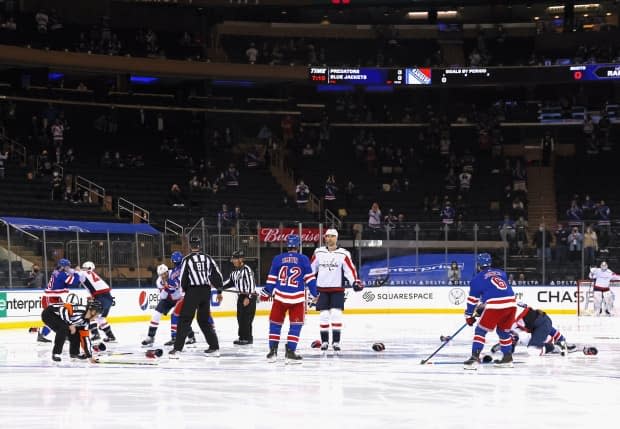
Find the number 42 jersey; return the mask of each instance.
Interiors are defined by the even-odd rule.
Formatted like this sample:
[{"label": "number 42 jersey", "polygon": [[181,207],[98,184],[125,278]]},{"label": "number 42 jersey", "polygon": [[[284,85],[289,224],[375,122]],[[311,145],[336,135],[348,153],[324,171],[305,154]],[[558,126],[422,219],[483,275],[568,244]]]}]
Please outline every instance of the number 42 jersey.
[{"label": "number 42 jersey", "polygon": [[289,304],[293,304],[305,301],[305,289],[307,286],[311,297],[317,297],[316,278],[312,270],[308,257],[300,253],[294,252],[286,252],[274,257],[267,279],[267,284],[260,293],[264,295],[273,295],[274,300]]},{"label": "number 42 jersey", "polygon": [[493,268],[487,268],[480,271],[471,281],[469,295],[467,299],[467,308],[465,313],[470,315],[473,314],[475,307],[481,304],[485,304],[485,309],[501,309],[515,307],[516,301],[514,293],[509,283],[506,273],[501,270]]}]

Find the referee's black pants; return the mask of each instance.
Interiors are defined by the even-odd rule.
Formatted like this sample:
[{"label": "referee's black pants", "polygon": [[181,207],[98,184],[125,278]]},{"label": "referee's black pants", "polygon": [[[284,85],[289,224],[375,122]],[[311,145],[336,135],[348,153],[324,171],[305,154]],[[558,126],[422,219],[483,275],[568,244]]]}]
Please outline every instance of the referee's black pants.
[{"label": "referee's black pants", "polygon": [[[256,310],[256,296],[240,295],[239,294],[237,302],[237,319],[239,328],[238,329],[239,340],[245,340],[249,342],[253,342],[252,325]],[[247,306],[242,305],[245,298],[249,298],[250,302]]]},{"label": "referee's black pants", "polygon": [[202,285],[204,286],[189,286],[185,291],[184,304],[179,316],[179,324],[174,349],[179,351],[183,350],[186,338],[191,328],[192,322],[195,316],[199,326],[204,335],[209,347],[213,349],[219,349],[219,341],[213,326],[209,323],[211,294],[211,290],[210,286]]},{"label": "referee's black pants", "polygon": [[71,334],[68,323],[66,322],[54,312],[52,307],[47,307],[42,313],[42,320],[49,328],[55,332],[55,337],[53,349],[53,354],[61,354],[66,340],[68,337],[70,344],[70,354],[75,355],[79,354],[80,338],[79,333],[79,329],[76,329],[76,334]]}]

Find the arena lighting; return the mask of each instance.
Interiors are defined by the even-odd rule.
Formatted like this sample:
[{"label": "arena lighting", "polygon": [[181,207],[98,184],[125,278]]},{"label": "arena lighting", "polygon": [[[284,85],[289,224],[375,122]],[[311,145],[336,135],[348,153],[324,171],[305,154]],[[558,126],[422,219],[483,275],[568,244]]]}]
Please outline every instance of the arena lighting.
[{"label": "arena lighting", "polygon": [[410,19],[427,19],[428,17],[428,12],[418,11],[416,12],[409,12],[407,13],[407,17]]},{"label": "arena lighting", "polygon": [[458,12],[455,10],[448,10],[446,11],[439,11],[437,12],[437,16],[439,19],[454,18],[458,15]]},{"label": "arena lighting", "polygon": [[[578,11],[584,11],[593,9],[597,9],[601,6],[600,5],[599,3],[595,3],[591,4],[575,4],[573,9],[577,12]],[[548,6],[547,11],[550,13],[560,13],[564,11],[564,6],[562,5],[556,5],[552,6]]]},{"label": "arena lighting", "polygon": [[144,76],[131,75],[130,78],[130,83],[139,84],[152,84],[160,80],[156,77]]}]

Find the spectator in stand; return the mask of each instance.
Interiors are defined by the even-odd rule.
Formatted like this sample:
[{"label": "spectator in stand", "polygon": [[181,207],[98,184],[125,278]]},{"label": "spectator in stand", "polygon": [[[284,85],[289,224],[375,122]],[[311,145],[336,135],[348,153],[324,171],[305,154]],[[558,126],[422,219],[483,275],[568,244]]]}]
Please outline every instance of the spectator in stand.
[{"label": "spectator in stand", "polygon": [[584,200],[581,205],[583,219],[589,220],[594,218],[595,208],[596,204],[595,206],[594,200],[593,202],[590,197],[587,193],[584,198]]},{"label": "spectator in stand", "polygon": [[9,153],[10,152],[6,151],[3,153],[0,152],[0,179],[4,179],[5,177],[5,163],[7,162],[9,155]]},{"label": "spectator in stand", "polygon": [[238,189],[239,185],[239,172],[236,167],[234,163],[230,163],[228,168],[225,174],[225,183],[227,188],[232,190],[233,189]]},{"label": "spectator in stand", "polygon": [[459,189],[461,193],[465,193],[469,192],[472,178],[472,175],[468,170],[464,169],[463,170],[459,176]]},{"label": "spectator in stand", "polygon": [[560,223],[559,223],[554,233],[555,237],[555,260],[560,264],[565,263],[567,259],[568,245],[568,239],[569,233],[567,229]]},{"label": "spectator in stand", "polygon": [[305,184],[303,180],[300,180],[298,185],[296,187],[296,201],[299,208],[304,208],[308,202],[310,191],[309,187]]},{"label": "spectator in stand", "polygon": [[585,266],[591,266],[595,265],[595,256],[598,249],[598,237],[596,232],[592,227],[592,225],[588,225],[584,234],[583,235],[584,261]]},{"label": "spectator in stand", "polygon": [[519,254],[522,254],[526,243],[529,243],[528,226],[528,221],[523,217],[525,216],[520,216],[514,225],[516,233],[515,236],[518,250]]},{"label": "spectator in stand", "polygon": [[45,288],[47,283],[45,277],[44,273],[42,273],[38,264],[32,264],[32,270],[29,275],[26,285],[28,288],[32,288],[41,289]]},{"label": "spectator in stand", "polygon": [[172,207],[176,207],[180,208],[185,207],[185,197],[179,185],[177,184],[173,184],[169,192],[168,197],[168,204],[172,206]]},{"label": "spectator in stand", "polygon": [[368,226],[371,233],[377,233],[381,230],[382,226],[382,214],[380,209],[378,203],[374,202],[371,207],[369,211],[368,218]]},{"label": "spectator in stand", "polygon": [[338,190],[336,184],[335,175],[330,175],[326,180],[324,188],[325,190],[324,199],[326,208],[335,213],[336,211],[336,194]]},{"label": "spectator in stand", "polygon": [[511,220],[509,215],[504,215],[504,219],[500,225],[499,232],[501,240],[508,243],[510,247],[512,247],[516,237],[515,222]]},{"label": "spectator in stand", "polygon": [[610,234],[611,234],[611,220],[610,222],[611,213],[610,208],[606,204],[604,200],[601,200],[599,204],[596,207],[596,216],[598,220],[599,232],[599,247],[607,247]]},{"label": "spectator in stand", "polygon": [[569,261],[576,261],[580,259],[580,254],[582,249],[583,243],[583,235],[579,231],[578,227],[573,227],[567,239],[569,250]]},{"label": "spectator in stand", "polygon": [[461,279],[461,271],[459,266],[457,262],[456,261],[452,261],[450,266],[448,269],[448,278],[449,284],[455,285],[459,283]]},{"label": "spectator in stand", "polygon": [[543,254],[546,260],[551,260],[551,249],[550,247],[552,239],[552,236],[549,230],[541,223],[538,230],[535,234],[534,239],[534,245],[537,251],[537,258],[542,258]]},{"label": "spectator in stand", "polygon": [[525,206],[524,204],[519,197],[515,197],[515,198],[512,203],[512,217],[517,218],[525,215]]},{"label": "spectator in stand", "polygon": [[555,149],[555,140],[551,135],[551,131],[546,131],[544,136],[541,140],[541,144],[540,146],[542,153],[542,166],[549,166],[551,161],[551,157]]},{"label": "spectator in stand", "polygon": [[217,212],[218,219],[218,223],[219,223],[224,227],[229,228],[233,226],[233,214],[228,208],[227,204],[222,204],[221,210]]},{"label": "spectator in stand", "polygon": [[248,48],[245,53],[246,58],[248,63],[251,64],[255,64],[257,61],[259,53],[256,47],[254,42],[251,42]]},{"label": "spectator in stand", "polygon": [[282,139],[285,146],[294,136],[294,123],[293,119],[290,115],[286,115],[281,121]]},{"label": "spectator in stand", "polygon": [[393,232],[396,227],[396,223],[398,222],[398,218],[394,211],[394,209],[390,208],[387,215],[384,218],[384,224]]},{"label": "spectator in stand", "polygon": [[567,217],[569,221],[569,223],[577,222],[581,222],[582,218],[582,211],[577,202],[577,200],[573,200],[572,199],[570,208],[566,211]]},{"label": "spectator in stand", "polygon": [[452,225],[456,216],[456,213],[449,200],[446,200],[440,214],[440,217],[443,225]]},{"label": "spectator in stand", "polygon": [[51,185],[51,195],[53,201],[58,201],[62,200],[63,182],[62,178],[58,172],[54,171],[52,174]]},{"label": "spectator in stand", "polygon": [[452,192],[456,190],[457,186],[458,179],[454,172],[454,168],[450,168],[448,172],[448,173],[444,179],[444,186],[447,192]]}]

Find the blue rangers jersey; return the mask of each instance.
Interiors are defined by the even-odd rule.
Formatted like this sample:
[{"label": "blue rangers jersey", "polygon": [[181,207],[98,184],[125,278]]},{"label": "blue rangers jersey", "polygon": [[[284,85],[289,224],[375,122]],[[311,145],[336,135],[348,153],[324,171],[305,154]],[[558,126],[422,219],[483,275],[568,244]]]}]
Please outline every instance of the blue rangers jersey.
[{"label": "blue rangers jersey", "polygon": [[62,269],[60,270],[54,270],[44,292],[44,296],[49,297],[59,297],[61,295],[69,292],[68,288],[73,286],[76,287],[80,285],[80,276],[73,271],[67,272]]},{"label": "blue rangers jersey", "polygon": [[274,296],[274,300],[290,304],[300,303],[305,301],[305,288],[307,287],[312,298],[317,297],[316,279],[307,256],[296,252],[287,252],[274,257],[267,279],[267,285],[262,289],[261,294],[265,296]]},{"label": "blue rangers jersey", "polygon": [[465,313],[467,315],[472,315],[479,304],[484,304],[486,309],[499,309],[516,307],[516,301],[514,293],[508,281],[507,275],[504,271],[493,268],[484,268],[471,279],[469,295],[467,299],[467,307]]}]

